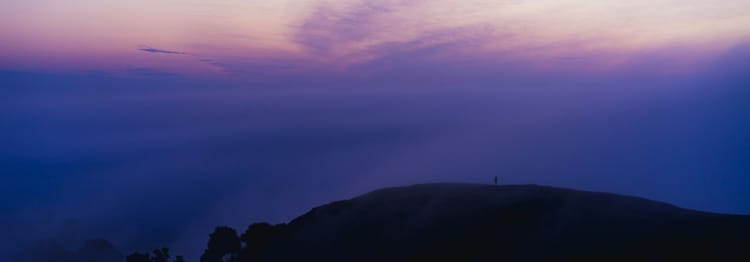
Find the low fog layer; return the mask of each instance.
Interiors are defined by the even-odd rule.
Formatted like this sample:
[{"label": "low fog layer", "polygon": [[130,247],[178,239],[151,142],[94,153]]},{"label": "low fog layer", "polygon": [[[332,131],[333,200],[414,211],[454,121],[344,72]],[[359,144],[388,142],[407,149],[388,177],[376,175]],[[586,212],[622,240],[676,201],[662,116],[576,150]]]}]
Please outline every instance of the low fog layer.
[{"label": "low fog layer", "polygon": [[750,121],[747,63],[748,48],[737,47],[714,66],[718,69],[687,77],[639,77],[620,75],[608,78],[558,77],[545,81],[504,76],[472,83],[471,78],[429,81],[429,77],[413,81],[351,81],[238,83],[227,81],[191,80],[178,76],[154,73],[128,78],[95,73],[70,76],[12,72],[0,73],[4,87],[0,98],[0,173],[4,174],[0,189],[0,224],[8,242],[1,245],[4,253],[35,240],[53,238],[76,248],[85,238],[102,237],[113,241],[124,253],[169,245],[177,255],[204,247],[206,236],[216,224],[242,228],[255,221],[284,222],[314,206],[386,186],[441,181],[488,183],[497,175],[502,184],[533,183],[642,196],[698,210],[750,214],[750,199],[745,189],[750,186]]}]

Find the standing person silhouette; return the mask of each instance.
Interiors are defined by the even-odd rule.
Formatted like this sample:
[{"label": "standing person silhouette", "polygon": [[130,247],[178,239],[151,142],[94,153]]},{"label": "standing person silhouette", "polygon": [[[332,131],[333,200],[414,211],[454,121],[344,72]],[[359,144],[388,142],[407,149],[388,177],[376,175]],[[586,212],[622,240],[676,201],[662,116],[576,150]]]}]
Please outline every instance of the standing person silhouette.
[{"label": "standing person silhouette", "polygon": [[498,183],[498,181],[497,176],[494,176],[494,184],[497,185]]}]

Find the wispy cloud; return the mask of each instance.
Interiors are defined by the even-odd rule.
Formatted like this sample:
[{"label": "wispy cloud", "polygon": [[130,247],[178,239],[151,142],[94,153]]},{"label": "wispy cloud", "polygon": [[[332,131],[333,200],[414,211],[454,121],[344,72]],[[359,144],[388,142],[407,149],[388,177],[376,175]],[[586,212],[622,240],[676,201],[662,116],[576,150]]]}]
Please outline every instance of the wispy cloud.
[{"label": "wispy cloud", "polygon": [[384,31],[387,25],[397,24],[399,22],[388,19],[395,10],[411,8],[417,5],[419,1],[409,1],[397,0],[395,1],[363,1],[338,7],[327,2],[320,3],[302,23],[294,35],[292,40],[316,54],[321,55],[329,55],[331,51],[353,44],[381,40],[380,32]]},{"label": "wispy cloud", "polygon": [[[512,39],[513,35],[498,29],[484,22],[462,22],[455,25],[451,24],[441,25],[435,23],[412,21],[412,17],[418,17],[426,14],[419,8],[424,7],[424,1],[386,0],[364,1],[346,5],[333,5],[325,1],[312,9],[310,14],[296,28],[291,40],[302,47],[310,55],[319,57],[324,61],[338,66],[349,73],[360,73],[364,75],[379,74],[395,74],[404,76],[418,73],[431,74],[449,69],[456,69],[464,73],[480,73],[491,70],[496,75],[496,65],[489,69],[487,63],[498,64],[496,60],[507,61],[508,55],[499,56],[495,53],[491,59],[481,47],[488,42]],[[404,33],[398,36],[389,33],[395,28]]]},{"label": "wispy cloud", "polygon": [[164,54],[184,55],[188,55],[188,53],[179,51],[167,50],[163,49],[159,49],[147,46],[139,46],[137,50],[138,50],[151,53]]}]

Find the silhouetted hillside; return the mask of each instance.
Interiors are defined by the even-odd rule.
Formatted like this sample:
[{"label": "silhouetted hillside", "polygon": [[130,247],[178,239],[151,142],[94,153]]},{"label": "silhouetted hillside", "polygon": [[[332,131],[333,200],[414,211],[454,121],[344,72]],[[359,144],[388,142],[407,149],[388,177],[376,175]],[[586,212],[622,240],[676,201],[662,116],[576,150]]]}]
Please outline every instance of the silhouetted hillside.
[{"label": "silhouetted hillside", "polygon": [[[538,186],[497,186],[454,184],[428,184],[379,190],[353,199],[331,203],[314,209],[285,225],[251,227],[243,236],[244,241],[250,240],[255,246],[237,258],[243,261],[489,261],[574,260],[624,261],[689,259],[730,260],[750,257],[750,218],[743,216],[722,215],[687,210],[670,205],[639,198]],[[253,242],[253,235],[259,236]]]},{"label": "silhouetted hillside", "polygon": [[[349,200],[339,201],[315,208],[287,224],[254,223],[241,234],[229,227],[219,226],[211,233],[202,257],[188,261],[214,262],[261,261],[681,261],[750,261],[750,216],[725,215],[694,211],[640,198],[531,185],[499,186],[456,184],[427,184],[378,190]],[[181,255],[172,258],[167,247],[143,253],[135,252],[125,257],[105,239],[92,239],[75,252],[67,251],[59,242],[45,241],[19,254],[16,261],[32,262],[45,261],[74,262],[107,261],[152,262],[185,261]]]}]

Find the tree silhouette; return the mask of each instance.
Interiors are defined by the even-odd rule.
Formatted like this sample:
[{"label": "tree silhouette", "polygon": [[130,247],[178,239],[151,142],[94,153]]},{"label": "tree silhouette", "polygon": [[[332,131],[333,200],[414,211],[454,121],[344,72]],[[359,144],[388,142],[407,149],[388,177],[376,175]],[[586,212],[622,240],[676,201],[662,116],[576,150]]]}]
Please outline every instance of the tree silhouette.
[{"label": "tree silhouette", "polygon": [[151,262],[151,260],[148,254],[138,253],[139,252],[134,252],[126,257],[126,262]]},{"label": "tree silhouette", "polygon": [[232,259],[237,256],[241,248],[241,244],[240,239],[237,235],[236,231],[232,228],[224,226],[220,226],[215,229],[214,232],[209,235],[209,239],[207,247],[200,259],[201,262],[223,262],[223,258],[228,255]]},{"label": "tree silhouette", "polygon": [[153,256],[151,260],[153,262],[168,262],[169,256],[169,249],[167,248],[162,248],[160,249],[156,249],[152,252],[153,254]]},{"label": "tree silhouette", "polygon": [[[155,249],[150,255],[147,253],[143,253],[135,252],[130,255],[126,256],[126,262],[169,262],[169,248],[161,248],[159,249]],[[185,262],[184,258],[181,256],[177,256],[174,262]]]}]

